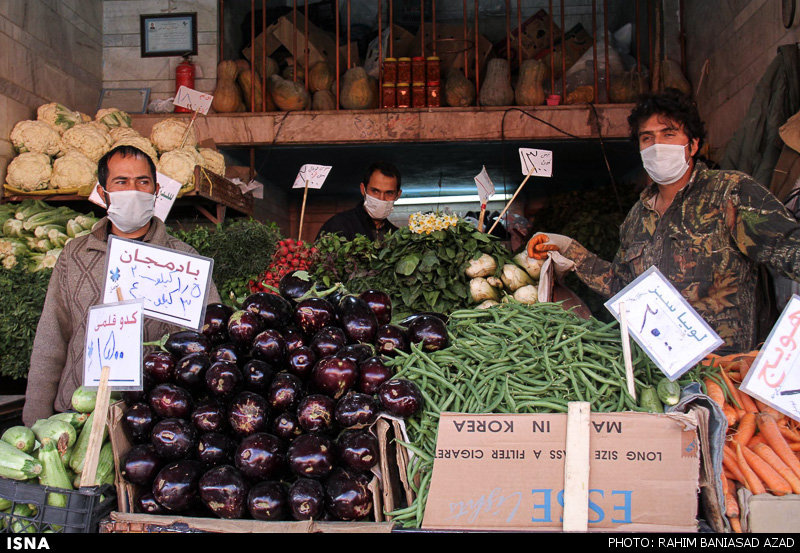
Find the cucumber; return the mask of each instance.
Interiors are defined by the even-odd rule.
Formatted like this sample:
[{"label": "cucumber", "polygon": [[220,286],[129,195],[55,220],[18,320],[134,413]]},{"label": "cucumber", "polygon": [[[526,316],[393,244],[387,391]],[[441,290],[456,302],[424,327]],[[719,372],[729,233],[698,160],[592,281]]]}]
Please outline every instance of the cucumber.
[{"label": "cucumber", "polygon": [[662,378],[657,384],[656,389],[660,400],[666,405],[676,405],[680,400],[681,390],[680,385],[676,382],[672,382],[666,378]]},{"label": "cucumber", "polygon": [[[91,413],[79,435],[71,455],[69,463],[70,468],[75,472],[80,474],[83,469],[84,463],[93,421],[93,413]],[[107,427],[103,427],[103,440],[105,440],[107,436]]]},{"label": "cucumber", "polygon": [[654,387],[650,386],[646,386],[640,390],[639,406],[651,413],[663,413],[663,406]]},{"label": "cucumber", "polygon": [[4,498],[0,498],[0,511],[4,511],[8,510],[11,506],[12,504],[11,500]]},{"label": "cucumber", "polygon": [[81,430],[88,417],[88,413],[73,412],[69,412],[57,413],[48,418],[51,420],[60,420],[71,424],[78,433]]},{"label": "cucumber", "polygon": [[14,446],[21,451],[29,454],[34,450],[36,440],[33,431],[29,428],[19,425],[21,426],[14,426],[7,429],[0,438],[1,440]]},{"label": "cucumber", "polygon": [[41,462],[32,456],[1,440],[0,441],[0,477],[3,477],[15,480],[26,480],[37,477],[43,470]]},{"label": "cucumber", "polygon": [[77,432],[71,424],[60,420],[40,419],[33,423],[31,428],[39,442],[42,443],[46,440],[53,440],[57,449],[60,453],[64,453],[68,448],[74,445],[77,439]]},{"label": "cucumber", "polygon": [[28,504],[21,503],[16,505],[11,512],[10,525],[10,529],[12,533],[36,533],[35,522],[28,520],[22,520],[17,517],[25,517],[28,519],[35,517],[37,512],[35,506]]},{"label": "cucumber", "polygon": [[77,411],[83,413],[90,413],[94,410],[96,402],[97,392],[96,390],[91,390],[87,389],[83,386],[79,386],[73,393],[71,400],[72,407]]}]

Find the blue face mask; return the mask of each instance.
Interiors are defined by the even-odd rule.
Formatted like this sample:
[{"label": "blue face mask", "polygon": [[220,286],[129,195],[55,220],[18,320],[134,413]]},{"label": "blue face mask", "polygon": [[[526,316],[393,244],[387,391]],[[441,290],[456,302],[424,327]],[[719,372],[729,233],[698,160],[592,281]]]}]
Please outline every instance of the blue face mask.
[{"label": "blue face mask", "polygon": [[658,184],[665,185],[671,184],[679,180],[690,169],[690,164],[685,155],[685,149],[687,145],[663,144],[655,144],[640,151],[641,156],[644,168],[653,181]]}]

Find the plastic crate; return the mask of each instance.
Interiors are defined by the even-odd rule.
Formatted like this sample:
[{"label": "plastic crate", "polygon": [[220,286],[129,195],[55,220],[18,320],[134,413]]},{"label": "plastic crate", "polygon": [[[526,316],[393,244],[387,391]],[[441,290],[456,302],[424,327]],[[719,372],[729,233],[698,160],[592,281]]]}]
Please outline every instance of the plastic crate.
[{"label": "plastic crate", "polygon": [[[107,517],[117,504],[115,487],[108,485],[88,487],[73,490],[67,490],[39,485],[32,483],[0,478],[0,498],[11,502],[11,507],[0,512],[0,533],[39,533],[44,532],[79,533],[98,533],[100,519]],[[66,507],[47,506],[48,493],[59,493],[67,496]],[[13,514],[15,507],[28,505],[34,509],[31,514]]]}]

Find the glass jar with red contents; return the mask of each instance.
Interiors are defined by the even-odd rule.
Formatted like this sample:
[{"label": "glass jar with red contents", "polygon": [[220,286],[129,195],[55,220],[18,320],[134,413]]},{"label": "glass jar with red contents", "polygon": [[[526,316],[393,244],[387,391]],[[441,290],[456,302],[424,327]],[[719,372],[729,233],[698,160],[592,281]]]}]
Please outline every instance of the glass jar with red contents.
[{"label": "glass jar with red contents", "polygon": [[439,81],[432,83],[427,83],[426,88],[426,103],[427,107],[440,107],[441,105],[440,95],[441,89]]},{"label": "glass jar with red contents", "polygon": [[417,108],[422,108],[426,107],[427,98],[426,97],[426,89],[425,82],[414,82],[412,85],[411,95],[412,97],[412,107]]},{"label": "glass jar with red contents", "polygon": [[411,58],[407,57],[399,57],[397,63],[397,83],[411,83]]},{"label": "glass jar with red contents", "polygon": [[396,108],[407,108],[411,107],[411,88],[409,82],[398,82],[396,86]]},{"label": "glass jar with red contents", "polygon": [[412,83],[423,82],[423,84],[426,80],[426,62],[425,57],[421,56],[411,58],[411,69]]},{"label": "glass jar with red contents", "polygon": [[383,63],[382,80],[389,83],[396,84],[397,80],[397,67],[398,61],[396,58],[392,58],[386,57]]},{"label": "glass jar with red contents", "polygon": [[426,81],[429,85],[432,83],[440,83],[440,58],[436,56],[429,56],[426,60]]},{"label": "glass jar with red contents", "polygon": [[393,108],[397,107],[397,97],[396,93],[397,87],[395,83],[391,82],[384,82],[382,86],[381,103],[382,108],[386,109]]}]

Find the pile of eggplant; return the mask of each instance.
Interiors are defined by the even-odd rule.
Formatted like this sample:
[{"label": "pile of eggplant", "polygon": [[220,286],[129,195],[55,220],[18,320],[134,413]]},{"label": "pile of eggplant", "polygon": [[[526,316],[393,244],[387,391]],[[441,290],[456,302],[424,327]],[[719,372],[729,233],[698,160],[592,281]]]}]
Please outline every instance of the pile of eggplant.
[{"label": "pile of eggplant", "polygon": [[279,293],[257,292],[246,298],[238,310],[222,304],[208,304],[201,332],[185,330],[168,335],[161,348],[144,355],[144,391],[126,393],[127,411],[121,423],[133,445],[121,460],[121,476],[139,489],[135,510],[145,513],[265,520],[368,520],[373,513],[372,471],[379,459],[378,442],[370,428],[381,412],[404,418],[413,416],[422,406],[420,390],[410,381],[395,378],[385,359],[417,342],[430,351],[446,347],[449,342],[445,321],[433,314],[421,314],[393,325],[391,299],[381,291],[371,290],[355,296],[340,289],[321,291],[303,275],[292,273],[282,278]]}]

